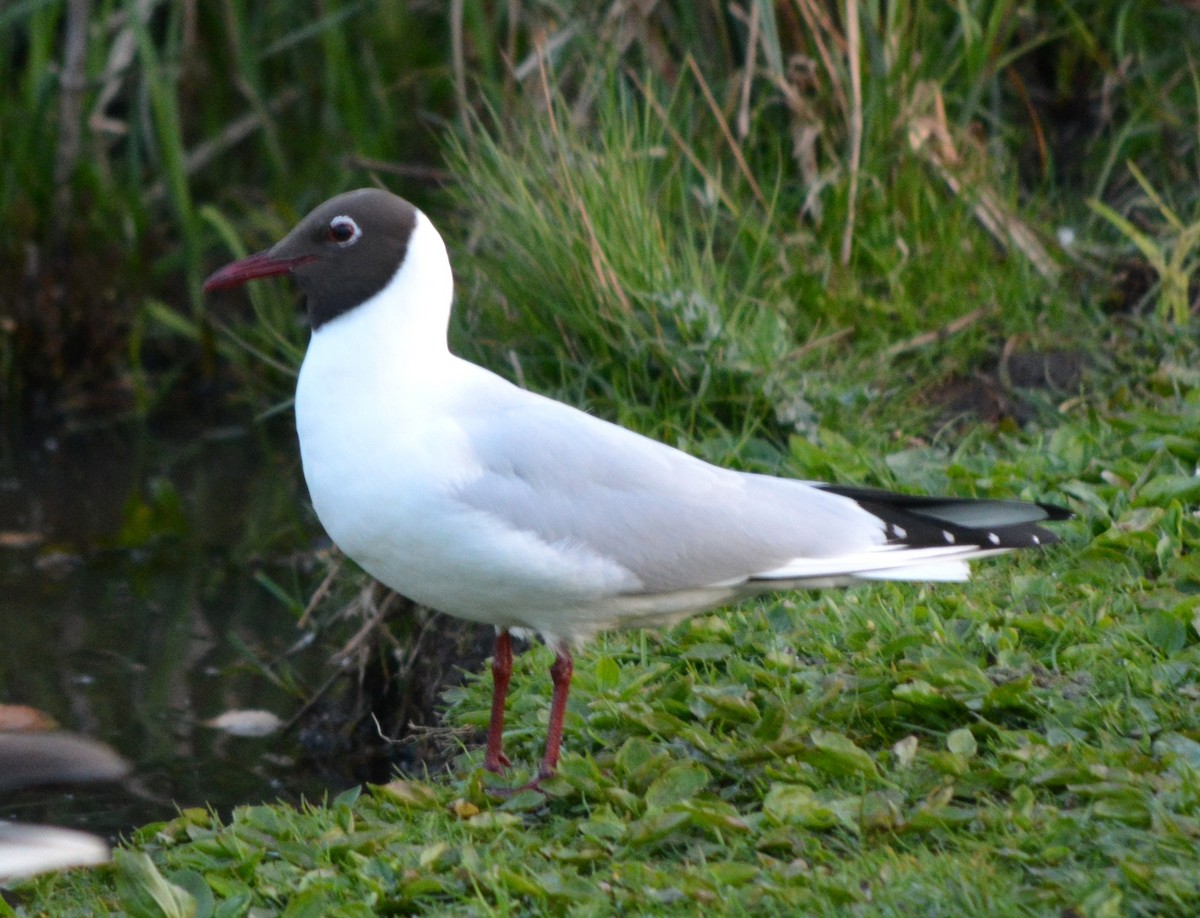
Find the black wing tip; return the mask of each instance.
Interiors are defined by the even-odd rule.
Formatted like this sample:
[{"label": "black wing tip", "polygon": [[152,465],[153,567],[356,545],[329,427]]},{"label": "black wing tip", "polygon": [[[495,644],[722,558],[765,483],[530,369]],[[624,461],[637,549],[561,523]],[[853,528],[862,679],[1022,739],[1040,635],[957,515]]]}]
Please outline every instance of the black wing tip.
[{"label": "black wing tip", "polygon": [[[1060,537],[1039,524],[1071,519],[1075,514],[1059,505],[1036,502],[979,498],[936,497],[924,495],[911,495],[877,489],[821,484],[822,489],[854,501],[884,522],[889,542],[915,547],[929,547],[959,544],[999,550],[1043,547],[1060,542]],[[998,509],[1015,505],[1038,508],[1045,517],[992,524],[967,525],[941,518],[935,512],[938,508],[959,507],[965,504],[973,504],[983,507],[992,503]]]},{"label": "black wing tip", "polygon": [[1072,519],[1076,516],[1072,511],[1059,505],[1037,502],[1036,505],[1047,513],[1047,521],[1062,521]]},{"label": "black wing tip", "polygon": [[930,508],[960,504],[994,504],[999,506],[1012,505],[1037,506],[1047,514],[1046,519],[1055,521],[1074,518],[1073,511],[1056,504],[1016,499],[942,496],[903,493],[862,486],[847,486],[828,483],[816,483],[814,487],[860,502],[878,503],[911,509]]},{"label": "black wing tip", "polygon": [[860,506],[880,519],[885,525],[885,532],[890,543],[920,548],[956,545],[973,546],[983,549],[1006,550],[1044,547],[1060,542],[1060,536],[1032,521],[987,527],[972,527],[926,518],[905,510],[869,502],[861,502]]}]

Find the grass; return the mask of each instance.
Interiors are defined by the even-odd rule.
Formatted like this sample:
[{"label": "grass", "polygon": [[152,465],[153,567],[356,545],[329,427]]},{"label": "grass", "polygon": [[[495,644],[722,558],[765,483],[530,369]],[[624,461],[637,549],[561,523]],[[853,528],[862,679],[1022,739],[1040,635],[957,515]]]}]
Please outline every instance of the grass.
[{"label": "grass", "polygon": [[[446,110],[437,47],[442,18],[398,5],[342,4],[322,17],[297,19],[289,10],[236,0],[219,4],[102,2],[82,4],[24,0],[0,11],[0,77],[8,88],[0,97],[0,219],[10,230],[0,242],[0,370],[0,391],[8,402],[32,404],[48,395],[64,402],[150,413],[232,371],[244,381],[258,379],[257,362],[241,359],[218,335],[199,286],[224,238],[205,210],[205,203],[243,214],[274,200],[304,209],[324,198],[331,184],[368,183],[375,162],[407,163],[431,150],[430,133],[396,113],[397,98],[428,115]],[[326,155],[314,158],[312,138],[321,138]]]},{"label": "grass", "polygon": [[[1193,344],[1169,347],[1133,390],[1073,402],[1046,433],[973,433],[961,449],[936,463],[952,481],[984,493],[1066,496],[1079,517],[1063,527],[1064,545],[980,565],[970,586],[897,585],[768,599],[693,620],[671,631],[604,636],[578,658],[561,775],[545,788],[500,802],[486,794],[495,779],[478,768],[491,684],[481,675],[449,695],[448,725],[476,729],[447,776],[401,779],[304,809],[247,805],[224,820],[202,809],[138,830],[110,869],[46,877],[23,889],[19,914],[206,914],[553,913],[667,913],[958,914],[1150,914],[1184,912],[1197,894],[1196,832],[1200,832],[1200,600],[1200,523],[1195,514],[1200,388]],[[521,779],[538,761],[548,698],[549,653],[539,646],[519,658],[510,703],[510,751]],[[868,428],[828,444],[797,443],[798,457],[844,470],[880,453],[903,485],[925,482],[932,460],[918,466],[882,444],[888,434]]]},{"label": "grass", "polygon": [[[1183,5],[1147,11],[1131,4],[898,3],[856,10],[807,3],[659,4],[652,16],[568,3],[512,18],[517,5],[465,6],[435,24],[442,57],[414,37],[433,17],[352,4],[300,25],[260,5],[232,2],[189,25],[178,5],[135,35],[149,107],[103,171],[81,166],[74,181],[103,192],[94,220],[129,221],[143,243],[158,211],[134,191],[154,173],[179,227],[176,254],[152,262],[171,283],[137,300],[129,362],[146,406],[157,402],[156,351],[202,353],[250,389],[255,407],[284,406],[303,336],[283,286],[252,291],[253,319],[218,319],[188,295],[206,260],[268,244],[319,199],[413,153],[395,135],[437,128],[452,183],[424,202],[446,232],[459,283],[455,349],[524,382],[714,460],[757,470],[906,489],[1067,501],[1077,513],[1057,548],[981,564],[970,586],[895,585],[766,599],[661,632],[603,636],[577,662],[562,772],[541,794],[491,799],[476,736],[487,716],[489,679],[473,677],[447,697],[447,743],[463,743],[449,774],[401,779],[301,810],[252,804],[224,819],[199,808],[134,832],[110,869],[45,877],[19,887],[14,913],[167,915],[480,913],[1077,914],[1181,914],[1197,896],[1200,819],[1200,518],[1200,390],[1193,316],[1197,91],[1186,55],[1160,35],[1196,33]],[[510,756],[526,770],[538,759],[548,700],[547,651],[522,655],[510,702]],[[6,214],[41,212],[54,189],[33,166],[39,120],[0,134]],[[56,55],[61,9],[29,3],[6,15],[24,28],[21,105],[51,105],[43,70]],[[1055,351],[1081,354],[1084,371],[1059,388],[1014,385],[1013,357]],[[212,69],[228,48],[235,79],[173,102],[160,79],[174,65]],[[249,146],[227,145],[197,168],[199,139],[232,135],[233,115],[252,117]],[[21,357],[13,345],[5,358],[15,380]],[[1055,245],[1060,226],[1078,242]]]}]

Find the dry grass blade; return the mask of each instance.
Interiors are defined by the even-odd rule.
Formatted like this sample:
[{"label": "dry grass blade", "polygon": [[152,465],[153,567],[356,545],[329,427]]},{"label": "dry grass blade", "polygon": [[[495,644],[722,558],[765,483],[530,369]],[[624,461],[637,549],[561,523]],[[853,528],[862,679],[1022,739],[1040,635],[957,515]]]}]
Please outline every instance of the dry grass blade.
[{"label": "dry grass blade", "polygon": [[126,124],[104,115],[110,104],[120,95],[129,70],[133,63],[137,50],[135,22],[146,22],[162,0],[137,0],[132,4],[126,4],[124,14],[113,14],[112,25],[120,23],[120,27],[111,41],[102,77],[102,85],[92,109],[89,124],[93,130],[103,131],[116,135],[124,134],[127,129]]},{"label": "dry grass blade", "polygon": [[606,289],[616,297],[623,311],[627,314],[632,313],[632,307],[616,274],[609,262],[600,243],[592,220],[572,180],[570,165],[566,162],[564,150],[565,143],[555,113],[555,100],[550,88],[544,55],[539,55],[539,71],[541,86],[547,108],[547,117],[555,141],[564,184],[571,200],[572,206],[578,213],[587,236],[589,252],[593,268],[602,288]]},{"label": "dry grass blade", "polygon": [[718,105],[693,56],[689,54],[686,60],[687,65],[695,77],[738,166],[760,206],[765,210],[768,205],[760,187],[750,169],[742,151]]},{"label": "dry grass blade", "polygon": [[1134,178],[1165,221],[1166,226],[1153,235],[1137,227],[1132,221],[1101,201],[1091,200],[1089,206],[1109,222],[1135,245],[1157,275],[1159,280],[1158,309],[1160,316],[1181,325],[1187,322],[1193,306],[1190,296],[1193,276],[1197,269],[1196,251],[1200,244],[1200,221],[1187,225],[1166,202],[1135,163],[1130,161],[1127,165]]},{"label": "dry grass blade", "polygon": [[815,0],[797,0],[796,6],[807,26],[809,34],[816,47],[825,70],[837,106],[848,118],[849,107],[839,70],[835,63],[834,57],[823,36],[828,36],[834,44],[845,44],[826,12],[818,6]]},{"label": "dry grass blade", "polygon": [[451,62],[455,95],[457,101],[462,129],[469,134],[471,126],[468,114],[471,110],[467,96],[463,21],[464,15],[464,7],[463,0],[452,0],[450,8],[449,18],[451,37]]},{"label": "dry grass blade", "polygon": [[62,91],[59,108],[60,130],[55,160],[55,182],[60,188],[59,212],[69,209],[70,188],[66,181],[73,172],[81,151],[83,93],[86,88],[85,64],[88,41],[88,20],[90,13],[90,0],[70,0],[67,11],[67,19],[61,81]]},{"label": "dry grass blade", "polygon": [[760,12],[760,7],[755,3],[751,8],[746,46],[746,61],[743,71],[740,89],[740,101],[737,119],[738,137],[744,139],[750,134],[750,93],[756,65]]},{"label": "dry grass blade", "polygon": [[703,161],[672,125],[667,111],[631,69],[627,74],[660,119],[664,127],[682,153],[704,178],[709,187],[715,192],[725,207],[732,213],[737,214],[739,209],[734,201],[716,178],[706,167]]},{"label": "dry grass blade", "polygon": [[1028,88],[1015,67],[1008,67],[1007,72],[1009,82],[1021,103],[1025,111],[1033,132],[1041,173],[1045,175],[1049,166],[1050,154],[1044,129],[1036,107],[1030,97]]},{"label": "dry grass blade", "polygon": [[513,77],[518,82],[523,82],[539,70],[543,65],[544,60],[555,55],[559,48],[576,36],[581,28],[579,21],[573,21],[549,37],[541,38],[536,44],[535,50],[529,54],[518,64],[512,70]]},{"label": "dry grass blade", "polygon": [[863,105],[861,75],[861,58],[859,17],[857,0],[846,0],[847,36],[847,62],[851,86],[851,107],[849,115],[850,145],[849,181],[846,224],[842,241],[840,257],[843,265],[849,265],[852,248],[861,160],[863,125]]},{"label": "dry grass blade", "polygon": [[970,201],[976,219],[1002,248],[1012,248],[1022,253],[1044,279],[1051,281],[1058,279],[1060,269],[1033,229],[1006,206],[994,192],[969,176],[965,176],[963,163],[952,138],[940,89],[927,81],[916,88],[907,120],[908,140],[911,150],[931,167],[954,195]]}]

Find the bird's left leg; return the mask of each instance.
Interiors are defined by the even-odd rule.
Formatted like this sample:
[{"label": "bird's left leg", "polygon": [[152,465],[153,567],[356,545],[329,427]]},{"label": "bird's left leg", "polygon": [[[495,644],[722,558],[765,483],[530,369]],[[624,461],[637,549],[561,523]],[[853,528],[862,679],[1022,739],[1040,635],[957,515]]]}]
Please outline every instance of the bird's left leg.
[{"label": "bird's left leg", "polygon": [[550,670],[553,686],[553,692],[544,758],[539,771],[538,780],[550,777],[555,773],[559,759],[565,713],[570,683],[573,673],[573,658],[566,646],[556,649],[556,659]]}]

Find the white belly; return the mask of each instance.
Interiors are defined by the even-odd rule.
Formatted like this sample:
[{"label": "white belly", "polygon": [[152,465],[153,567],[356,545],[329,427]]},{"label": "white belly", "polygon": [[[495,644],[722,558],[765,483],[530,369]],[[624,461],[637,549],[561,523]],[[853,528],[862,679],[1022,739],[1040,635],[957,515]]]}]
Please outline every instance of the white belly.
[{"label": "white belly", "polygon": [[[403,411],[403,400],[372,408],[336,392],[328,374],[315,373],[311,347],[297,385],[296,414],[304,473],[316,514],[334,542],[367,572],[406,597],[457,617],[504,627],[529,628],[551,638],[573,639],[619,624],[628,593],[637,590],[637,580],[622,567],[579,546],[551,545],[457,499],[456,490],[479,473],[479,462],[462,430],[453,422],[451,412],[437,410],[438,386],[428,385],[416,411]],[[634,614],[645,614],[643,598]]]}]

